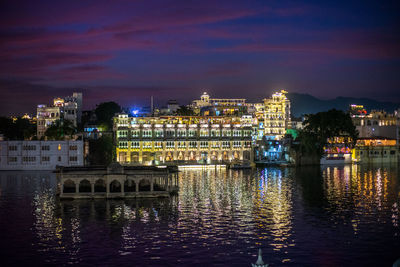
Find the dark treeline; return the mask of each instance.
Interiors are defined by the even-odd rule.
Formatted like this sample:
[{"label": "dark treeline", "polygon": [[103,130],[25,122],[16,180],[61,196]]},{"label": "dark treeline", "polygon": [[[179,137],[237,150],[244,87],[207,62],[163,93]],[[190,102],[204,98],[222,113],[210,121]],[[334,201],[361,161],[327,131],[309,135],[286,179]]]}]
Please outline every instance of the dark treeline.
[{"label": "dark treeline", "polygon": [[32,123],[27,119],[19,118],[13,119],[5,117],[0,117],[0,133],[3,134],[6,139],[11,140],[19,140],[30,139],[36,136],[36,124]]},{"label": "dark treeline", "polygon": [[358,137],[358,133],[349,114],[339,110],[334,109],[324,112],[319,112],[315,114],[310,114],[305,116],[305,120],[303,122],[303,129],[299,131],[299,134],[292,148],[301,156],[314,157],[319,163],[319,159],[324,155],[324,149],[328,144],[328,139],[336,137],[349,137],[346,145],[352,148],[355,144]]}]

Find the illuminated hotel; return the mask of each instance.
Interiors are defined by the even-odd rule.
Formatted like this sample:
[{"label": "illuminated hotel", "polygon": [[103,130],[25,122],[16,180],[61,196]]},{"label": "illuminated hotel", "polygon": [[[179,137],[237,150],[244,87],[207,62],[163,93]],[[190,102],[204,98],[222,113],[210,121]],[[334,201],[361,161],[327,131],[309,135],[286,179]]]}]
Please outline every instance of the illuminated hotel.
[{"label": "illuminated hotel", "polygon": [[273,94],[270,98],[264,99],[263,103],[246,103],[246,99],[212,98],[205,92],[198,100],[194,100],[190,106],[198,116],[170,116],[148,117],[131,117],[126,114],[120,114],[114,118],[114,129],[117,161],[126,164],[163,164],[167,163],[202,164],[222,164],[239,161],[252,161],[255,154],[256,160],[265,161],[272,160],[276,161],[284,160],[282,140],[287,130],[291,128],[290,109],[290,102],[286,96],[286,91],[282,90]]},{"label": "illuminated hotel", "polygon": [[277,140],[281,140],[286,133],[286,130],[291,128],[290,100],[286,96],[287,92],[283,90],[280,92],[274,93],[271,98],[264,99],[264,134],[268,139]]},{"label": "illuminated hotel", "polygon": [[222,164],[234,161],[252,161],[252,126],[248,124],[240,118],[236,117],[173,116],[155,117],[130,117],[126,114],[120,114],[114,118],[114,129],[116,145],[116,151],[117,161],[122,164],[163,164],[170,163],[201,164]]},{"label": "illuminated hotel", "polygon": [[222,116],[222,115],[229,116],[237,116],[252,113],[253,104],[246,103],[246,99],[222,98],[211,98],[205,91],[200,98],[200,100],[194,100],[190,106],[194,110],[195,114],[201,115]]}]

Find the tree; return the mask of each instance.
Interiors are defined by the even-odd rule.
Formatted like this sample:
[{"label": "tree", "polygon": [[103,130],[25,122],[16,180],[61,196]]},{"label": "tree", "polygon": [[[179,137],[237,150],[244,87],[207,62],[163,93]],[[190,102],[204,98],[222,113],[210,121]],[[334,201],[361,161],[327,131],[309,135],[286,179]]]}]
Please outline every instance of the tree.
[{"label": "tree", "polygon": [[96,140],[90,140],[89,147],[89,161],[91,165],[108,165],[112,162],[114,149],[113,148],[113,141],[112,137],[107,135],[103,135],[103,136]]},{"label": "tree", "polygon": [[113,118],[115,114],[121,112],[121,108],[117,103],[113,102],[105,102],[100,104],[96,107],[95,112],[97,119],[97,123],[100,124],[104,124],[107,126],[107,130],[113,129],[112,128],[113,124],[112,119]]},{"label": "tree", "polygon": [[51,126],[46,129],[45,135],[48,139],[53,140],[62,140],[67,136],[68,136],[72,137],[76,132],[76,128],[70,120],[56,120]]},{"label": "tree", "polygon": [[178,112],[176,112],[178,116],[193,116],[195,115],[194,111],[186,106],[182,105],[177,111]]},{"label": "tree", "polygon": [[0,133],[2,133],[7,139],[14,140],[22,140],[29,139],[36,134],[36,126],[27,119],[18,118],[14,120],[10,118],[2,117],[0,117]]},{"label": "tree", "polygon": [[349,138],[347,145],[351,147],[355,145],[358,135],[356,128],[353,123],[350,115],[340,110],[333,109],[326,112],[321,112],[314,114],[307,115],[303,123],[304,127],[299,134],[300,145],[298,148],[302,154],[322,156],[324,147],[326,146],[329,138],[344,136]]}]

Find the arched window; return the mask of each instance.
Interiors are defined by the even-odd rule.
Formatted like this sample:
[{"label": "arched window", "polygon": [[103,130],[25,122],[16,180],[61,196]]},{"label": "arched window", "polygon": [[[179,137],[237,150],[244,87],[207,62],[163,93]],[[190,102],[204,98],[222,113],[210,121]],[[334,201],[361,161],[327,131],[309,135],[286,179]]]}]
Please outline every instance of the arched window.
[{"label": "arched window", "polygon": [[121,192],[121,185],[119,181],[115,180],[111,182],[110,187],[110,192],[113,193],[117,193]]},{"label": "arched window", "polygon": [[139,191],[150,191],[150,181],[146,179],[142,179],[141,181],[140,179],[139,186]]},{"label": "arched window", "polygon": [[76,191],[75,184],[72,180],[68,179],[69,180],[64,181],[63,188],[63,193],[75,193]]},{"label": "arched window", "polygon": [[86,180],[82,180],[79,185],[79,192],[91,192],[91,185],[89,181],[85,179]]},{"label": "arched window", "polygon": [[127,179],[124,184],[124,192],[135,192],[136,190],[136,185],[135,181],[131,179]]},{"label": "arched window", "polygon": [[102,192],[106,192],[106,187],[105,183],[103,179],[98,179],[95,183],[94,188],[94,192],[98,192],[98,193]]}]

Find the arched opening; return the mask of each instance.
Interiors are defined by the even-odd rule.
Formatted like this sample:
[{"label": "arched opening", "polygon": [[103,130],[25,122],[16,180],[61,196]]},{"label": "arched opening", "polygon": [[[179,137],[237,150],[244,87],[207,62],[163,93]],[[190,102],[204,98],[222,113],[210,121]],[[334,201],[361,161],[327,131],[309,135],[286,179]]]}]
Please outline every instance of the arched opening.
[{"label": "arched opening", "polygon": [[150,191],[150,181],[146,179],[142,179],[141,181],[140,179],[139,186],[139,191]]},{"label": "arched opening", "polygon": [[95,183],[94,187],[94,191],[97,192],[106,192],[106,187],[105,183],[103,179],[98,179]]},{"label": "arched opening", "polygon": [[119,162],[123,163],[127,162],[127,153],[125,152],[119,152],[118,161]]},{"label": "arched opening", "polygon": [[113,193],[120,193],[121,191],[121,185],[119,181],[115,180],[111,182],[110,185],[110,192]]},{"label": "arched opening", "polygon": [[172,153],[173,152],[167,152],[166,157],[166,159],[164,160],[169,161],[173,161],[174,159]]},{"label": "arched opening", "polygon": [[142,163],[151,163],[153,161],[154,157],[153,158],[153,153],[149,152],[143,152],[142,157]]},{"label": "arched opening", "polygon": [[136,185],[135,181],[134,181],[131,179],[127,179],[124,184],[124,191],[127,192],[136,192]]},{"label": "arched opening", "polygon": [[192,151],[189,153],[189,160],[191,161],[195,161],[196,159],[196,152]]},{"label": "arched opening", "polygon": [[165,191],[165,186],[160,184],[158,184],[162,181],[160,180],[164,177],[160,178],[155,178],[153,181],[153,191]]},{"label": "arched opening", "polygon": [[158,162],[162,162],[163,159],[162,154],[161,152],[156,152],[155,154],[155,158],[156,164]]},{"label": "arched opening", "polygon": [[240,159],[238,151],[234,151],[233,154],[233,159],[235,160],[239,160]]},{"label": "arched opening", "polygon": [[86,180],[82,180],[79,185],[79,192],[90,193],[91,191],[91,185],[89,181],[85,179]]},{"label": "arched opening", "polygon": [[69,180],[64,181],[63,186],[63,193],[75,193],[76,187],[75,189],[75,184],[72,180],[68,179]]},{"label": "arched opening", "polygon": [[132,152],[131,155],[131,163],[138,163],[139,161],[139,153],[137,152]]},{"label": "arched opening", "polygon": [[250,151],[244,151],[243,154],[243,159],[246,160],[250,160]]},{"label": "arched opening", "polygon": [[223,159],[224,161],[228,161],[229,160],[229,156],[227,151],[224,151],[223,154]]},{"label": "arched opening", "polygon": [[184,152],[180,151],[179,151],[178,155],[178,159],[179,161],[183,161],[185,157],[184,156]]}]

